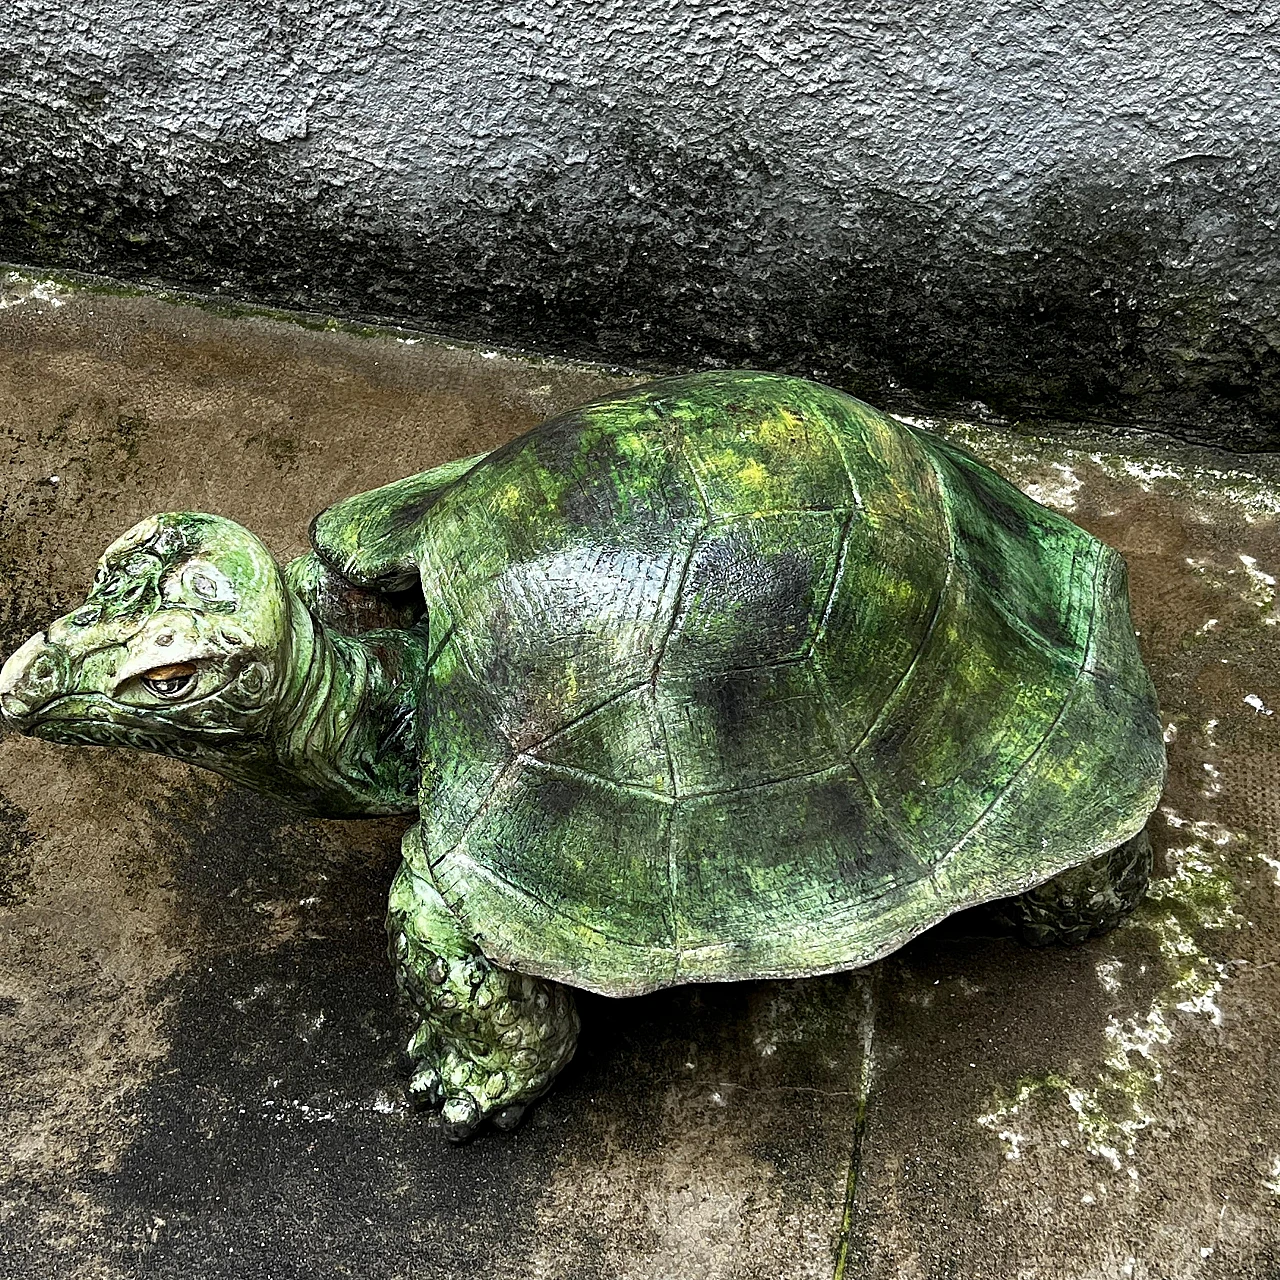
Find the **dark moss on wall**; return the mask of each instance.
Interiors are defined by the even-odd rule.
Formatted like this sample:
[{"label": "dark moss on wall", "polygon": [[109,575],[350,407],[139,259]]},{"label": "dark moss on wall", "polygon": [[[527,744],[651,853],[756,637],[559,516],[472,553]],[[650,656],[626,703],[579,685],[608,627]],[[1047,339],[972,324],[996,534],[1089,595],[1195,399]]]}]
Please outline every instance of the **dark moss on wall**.
[{"label": "dark moss on wall", "polygon": [[[1280,444],[1280,368],[1267,301],[1280,256],[1270,224],[1278,166],[1272,157],[1199,157],[1152,174],[1123,167],[1059,168],[1031,196],[996,219],[957,205],[913,200],[858,182],[796,198],[784,163],[742,128],[725,127],[710,145],[661,140],[637,120],[614,124],[585,174],[548,163],[513,184],[468,183],[419,206],[389,210],[298,165],[292,151],[248,133],[184,147],[180,158],[73,134],[53,118],[19,113],[11,105],[0,119],[0,259],[94,272],[129,281],[156,281],[257,302],[400,322],[462,337],[661,370],[729,365],[808,373],[900,410],[972,412],[975,403],[1003,415],[1105,420],[1248,450]],[[91,86],[82,90],[79,110],[91,109]]]}]

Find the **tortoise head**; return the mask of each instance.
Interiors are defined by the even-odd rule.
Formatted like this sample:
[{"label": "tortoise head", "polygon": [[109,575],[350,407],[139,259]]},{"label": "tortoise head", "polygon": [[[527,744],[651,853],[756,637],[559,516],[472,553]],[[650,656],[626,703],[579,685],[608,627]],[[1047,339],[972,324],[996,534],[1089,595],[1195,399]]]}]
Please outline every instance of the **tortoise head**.
[{"label": "tortoise head", "polygon": [[30,639],[8,659],[0,673],[0,711],[19,731],[62,743],[125,745],[201,761],[221,756],[236,742],[264,738],[289,657],[289,607],[281,574],[264,544],[233,521],[198,513],[170,513],[147,518],[110,546],[100,561],[92,590],[83,604]]}]

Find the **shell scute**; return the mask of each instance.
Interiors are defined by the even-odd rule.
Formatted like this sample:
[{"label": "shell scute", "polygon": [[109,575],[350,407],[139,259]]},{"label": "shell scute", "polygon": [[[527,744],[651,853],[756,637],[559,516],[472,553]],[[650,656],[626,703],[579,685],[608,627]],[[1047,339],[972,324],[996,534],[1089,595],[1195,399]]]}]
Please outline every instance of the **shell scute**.
[{"label": "shell scute", "polygon": [[660,403],[660,410],[678,433],[684,454],[695,475],[712,518],[721,513],[766,514],[800,511],[846,510],[857,506],[858,494],[839,450],[834,446],[820,397],[803,390],[807,385],[794,380],[794,393],[786,404],[779,403],[767,384],[742,382],[724,404],[709,398],[676,398]]},{"label": "shell scute", "polygon": [[[477,677],[503,689],[536,691],[536,724],[549,733],[597,697],[602,676],[621,686],[641,678],[668,628],[672,604],[688,549],[706,526],[705,511],[683,460],[627,431],[610,433],[588,419],[574,419],[512,442],[438,500],[432,509],[422,556],[422,580],[434,606],[433,625],[454,634],[460,658]],[[581,583],[592,582],[590,608],[584,615]]]},{"label": "shell scute", "polygon": [[847,736],[856,744],[867,732],[915,662],[944,596],[951,570],[952,550],[946,503],[934,466],[915,435],[866,406],[850,401],[835,410],[846,466],[856,457],[861,508],[847,529],[838,579],[821,622],[813,654]]},{"label": "shell scute", "polygon": [[544,762],[595,775],[620,786],[652,792],[655,796],[673,798],[676,790],[662,718],[659,714],[652,686],[647,683],[618,694],[530,750],[530,755]]},{"label": "shell scute", "polygon": [[[687,964],[708,964],[718,947],[729,946],[731,955],[751,956],[764,974],[804,970],[830,955],[832,936],[849,936],[863,918],[869,924],[915,897],[925,869],[904,853],[896,833],[881,819],[870,793],[848,768],[834,768],[813,775],[687,802],[674,813],[672,846],[681,850],[673,865],[675,911],[680,947]],[[700,850],[722,847],[729,838],[737,854],[731,858],[700,857]],[[852,962],[860,960],[855,947]]]},{"label": "shell scute", "polygon": [[659,682],[658,699],[679,797],[730,792],[834,766],[845,758],[841,738],[824,704],[811,663],[803,660],[736,671],[708,672],[671,677]]},{"label": "shell scute", "polygon": [[510,771],[495,790],[500,802],[488,808],[484,864],[428,861],[446,901],[465,900],[469,910],[484,910],[485,902],[523,902],[525,910],[485,910],[486,953],[494,959],[527,946],[535,952],[546,944],[545,933],[562,934],[587,951],[605,942],[628,948],[639,940],[656,952],[670,952],[674,944],[667,849],[671,803],[565,767],[528,760]]},{"label": "shell scute", "polygon": [[671,635],[664,649],[661,680],[694,673],[738,670],[808,657],[834,587],[850,516],[840,511],[789,511],[765,516],[751,515],[718,520],[697,540],[688,563]]}]

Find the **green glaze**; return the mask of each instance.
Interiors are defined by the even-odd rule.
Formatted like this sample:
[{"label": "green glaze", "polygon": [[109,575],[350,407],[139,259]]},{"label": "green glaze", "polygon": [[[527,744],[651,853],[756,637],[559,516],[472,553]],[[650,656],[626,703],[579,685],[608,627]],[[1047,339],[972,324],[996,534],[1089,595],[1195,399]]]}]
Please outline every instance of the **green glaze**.
[{"label": "green glaze", "polygon": [[[962,451],[829,388],[772,374],[716,373],[660,381],[578,409],[500,448],[348,500],[316,517],[312,553],[279,572],[253,536],[226,521],[191,514],[155,517],[110,549],[90,602],[14,655],[0,679],[4,709],[22,728],[61,741],[124,741],[192,759],[318,813],[417,813],[387,921],[401,985],[419,1012],[414,1083],[462,1137],[487,1114],[510,1122],[566,1062],[578,1027],[567,985],[623,996],[682,982],[816,973],[867,964],[957,909],[1026,892],[1086,862],[1105,891],[1109,852],[1141,832],[1164,781],[1162,730],[1130,622],[1124,564],[1117,553],[1022,495]],[[1037,936],[1088,933],[1141,891],[1137,881],[1094,910],[1079,878],[1061,891],[1037,889]],[[138,682],[142,672],[185,660],[199,671],[191,696],[167,702]],[[226,599],[195,594],[196,565],[215,568]]]}]

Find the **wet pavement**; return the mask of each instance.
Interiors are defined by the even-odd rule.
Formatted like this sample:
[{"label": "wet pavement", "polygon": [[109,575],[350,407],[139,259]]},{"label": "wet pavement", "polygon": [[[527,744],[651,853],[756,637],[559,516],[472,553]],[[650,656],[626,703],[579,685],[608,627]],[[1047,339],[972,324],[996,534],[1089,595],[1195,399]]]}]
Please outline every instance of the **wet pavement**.
[{"label": "wet pavement", "polygon": [[[936,424],[1028,491],[1121,549],[1129,563],[1135,618],[1168,726],[1171,780],[1153,827],[1158,877],[1138,915],[1113,935],[1078,948],[1032,952],[997,934],[979,912],[957,917],[867,971],[805,981],[690,987],[629,1001],[583,999],[584,1037],[574,1064],[519,1131],[456,1148],[405,1101],[400,1020],[383,951],[381,910],[397,856],[398,824],[307,822],[213,777],[155,756],[0,740],[0,1277],[308,1277],[722,1280],[731,1277],[1277,1280],[1280,1250],[1280,463],[1077,429],[1038,436],[971,422]],[[309,517],[334,499],[499,443],[555,412],[629,380],[609,371],[438,343],[413,334],[305,325],[9,276],[0,289],[0,648],[6,652],[80,599],[105,544],[145,514],[178,507],[214,510],[254,527],[283,560],[301,550]]]}]

